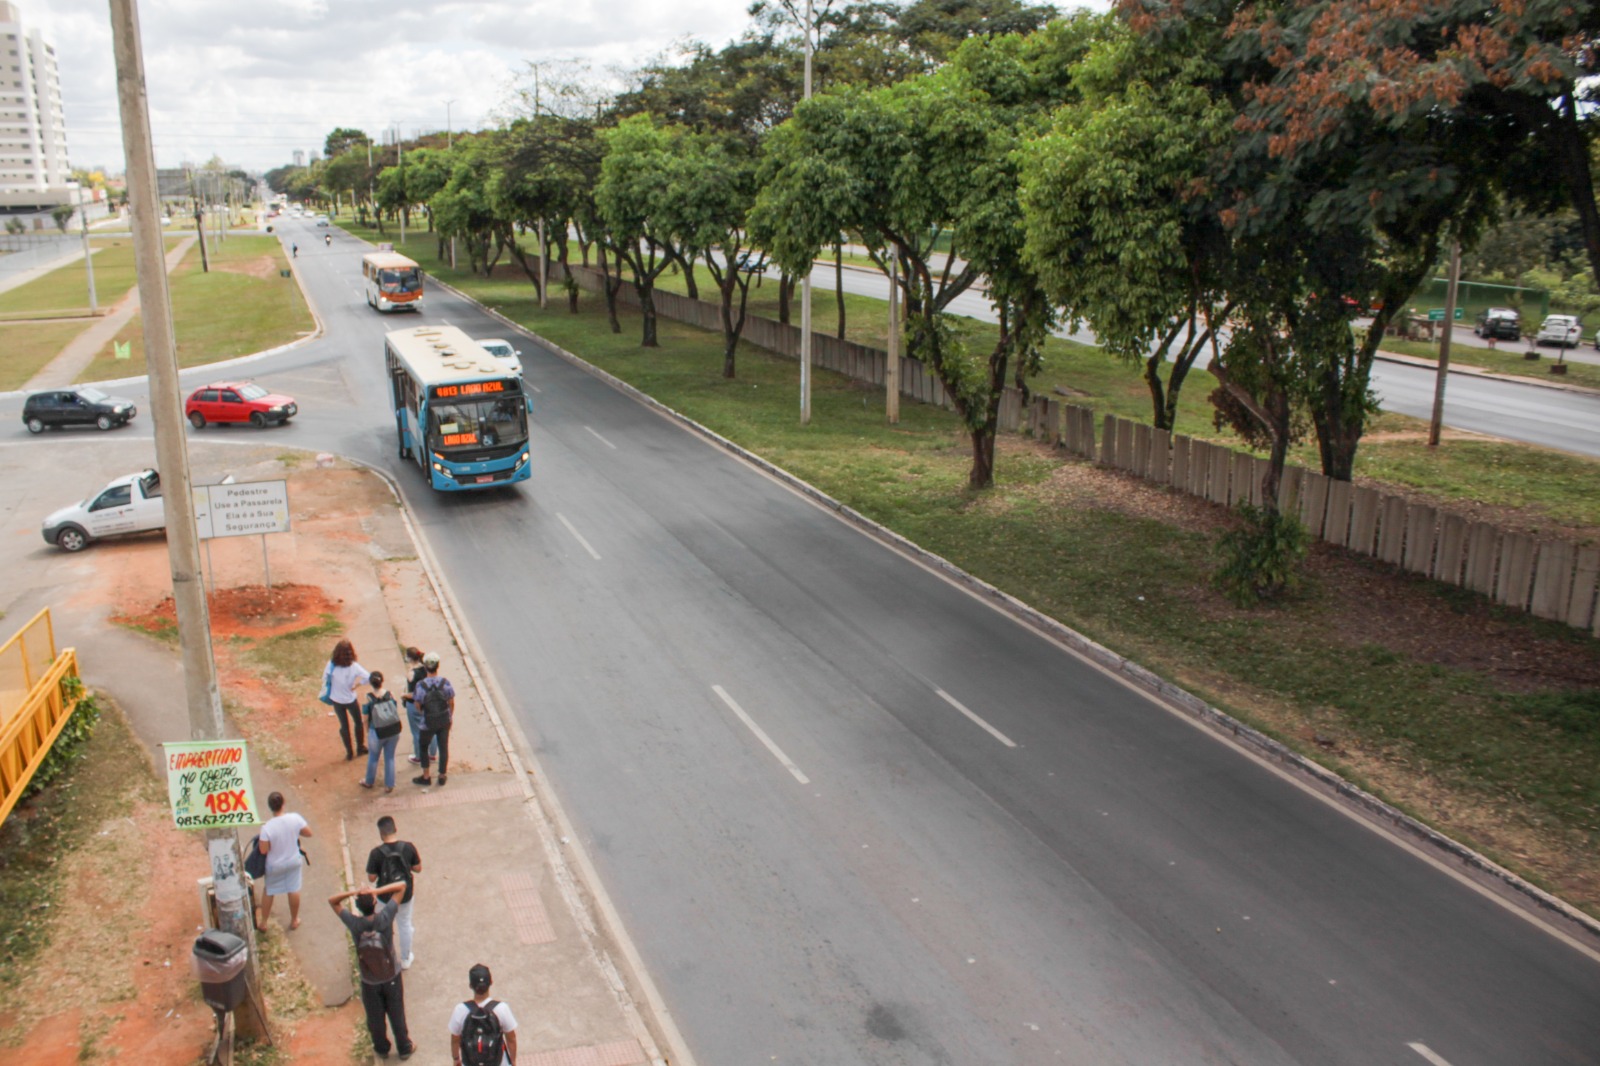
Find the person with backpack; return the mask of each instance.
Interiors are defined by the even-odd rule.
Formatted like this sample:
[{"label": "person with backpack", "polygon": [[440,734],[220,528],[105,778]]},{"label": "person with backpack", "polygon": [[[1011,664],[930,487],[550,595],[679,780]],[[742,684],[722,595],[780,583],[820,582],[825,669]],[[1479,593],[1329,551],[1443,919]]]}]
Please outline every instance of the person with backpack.
[{"label": "person with backpack", "polygon": [[[403,698],[407,719],[410,729],[413,751],[408,757],[408,761],[413,764],[420,764],[421,760],[420,738],[423,727],[421,711],[415,703],[414,692],[416,684],[428,675],[428,669],[423,665],[424,653],[414,646],[409,646],[404,649],[404,656],[410,670]],[[437,758],[437,739],[431,745],[431,756]]]},{"label": "person with backpack", "polygon": [[394,790],[396,753],[400,735],[404,727],[398,702],[383,686],[383,673],[373,670],[368,676],[369,693],[361,711],[366,721],[368,755],[365,776],[359,783],[364,788],[374,788],[377,763],[381,753],[384,765],[385,788],[388,793]]},{"label": "person with backpack", "polygon": [[469,971],[469,982],[474,999],[456,1005],[449,1024],[452,1058],[456,1066],[515,1066],[517,1045],[516,1021],[508,1005],[488,997],[493,980],[490,970],[485,964],[475,964]]},{"label": "person with backpack", "polygon": [[402,969],[409,969],[413,961],[412,947],[413,939],[412,907],[415,885],[414,876],[422,870],[420,856],[414,844],[399,839],[395,821],[390,815],[384,815],[377,820],[377,827],[382,843],[370,851],[366,866],[367,879],[380,887],[402,882],[406,885],[404,894],[400,897],[396,925]]},{"label": "person with backpack", "polygon": [[439,768],[438,783],[441,787],[446,784],[449,732],[453,719],[455,692],[449,680],[438,675],[440,657],[435,651],[424,655],[423,664],[429,673],[414,686],[413,695],[423,717],[423,730],[420,741],[421,774],[413,779],[414,784],[426,786],[433,783],[430,774],[430,745],[437,738],[438,764]]},{"label": "person with backpack", "polygon": [[[409,1038],[405,1015],[402,970],[395,948],[393,928],[398,908],[396,897],[406,888],[403,882],[378,888],[368,885],[328,897],[329,905],[349,931],[355,944],[363,1004],[374,1050],[379,1057],[386,1058],[392,1047],[398,1048],[400,1060],[408,1059],[415,1052],[415,1045]],[[346,910],[343,902],[355,898],[357,914]],[[393,1034],[393,1045],[386,1031],[386,1021]],[[377,902],[380,897],[386,897],[380,908]]]}]

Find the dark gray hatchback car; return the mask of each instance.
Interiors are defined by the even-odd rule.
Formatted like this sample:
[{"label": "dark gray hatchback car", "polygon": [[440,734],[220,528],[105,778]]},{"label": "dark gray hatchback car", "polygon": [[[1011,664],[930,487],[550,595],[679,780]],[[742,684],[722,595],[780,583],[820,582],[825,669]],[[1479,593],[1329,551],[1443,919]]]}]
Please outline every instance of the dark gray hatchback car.
[{"label": "dark gray hatchback car", "polygon": [[69,426],[94,426],[104,431],[124,425],[134,418],[137,410],[133,400],[112,396],[92,387],[79,387],[72,389],[48,390],[31,394],[26,399],[23,411],[23,421],[30,432],[37,434],[48,428],[59,428]]}]

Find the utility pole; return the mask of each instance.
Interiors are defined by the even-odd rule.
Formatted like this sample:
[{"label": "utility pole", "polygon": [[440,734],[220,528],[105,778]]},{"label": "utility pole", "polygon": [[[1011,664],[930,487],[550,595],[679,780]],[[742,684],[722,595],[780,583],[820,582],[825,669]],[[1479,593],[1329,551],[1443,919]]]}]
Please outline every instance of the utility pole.
[{"label": "utility pole", "polygon": [[1443,333],[1440,344],[1434,400],[1428,438],[1428,447],[1437,447],[1440,442],[1445,394],[1460,272],[1460,251],[1459,240],[1452,240],[1450,267]]},{"label": "utility pole", "polygon": [[[457,101],[453,99],[446,102],[447,112],[447,151],[453,151],[453,125],[451,117],[451,110],[453,103]],[[452,233],[449,239],[450,257],[450,266],[453,271],[456,267],[456,236]],[[541,287],[541,300],[542,298],[542,285]]]},{"label": "utility pole", "polygon": [[900,408],[900,353],[901,333],[899,308],[900,298],[898,279],[898,255],[891,250],[890,262],[889,325],[885,381],[886,395],[886,417],[889,424],[898,424]]},{"label": "utility pole", "polygon": [[[196,185],[194,171],[190,170],[188,175],[191,196],[193,205],[197,236],[202,257],[202,267],[203,273],[209,273],[209,264],[205,232],[205,223],[203,209]],[[164,258],[163,256],[162,272],[165,277]],[[141,291],[141,303],[144,298]]]},{"label": "utility pole", "polygon": [[84,256],[86,267],[89,303],[91,314],[98,314],[97,297],[92,258],[92,251],[88,228],[86,207],[83,196],[85,189],[81,182],[79,188],[79,212]]},{"label": "utility pole", "polygon": [[397,152],[397,167],[400,171],[399,182],[401,189],[401,202],[399,206],[399,231],[400,247],[403,252],[406,239],[405,232],[406,210],[407,209],[403,168],[403,149],[401,143],[401,131],[396,123],[395,128],[395,141]]},{"label": "utility pole", "polygon": [[[136,0],[109,0],[122,131],[126,152],[126,172],[158,464],[163,476],[168,550],[192,740],[224,739],[226,731],[212,650],[187,454],[163,242],[159,224],[160,210]],[[219,920],[224,930],[242,938],[248,946],[246,979],[249,996],[235,1013],[235,1026],[242,1037],[270,1043],[256,962],[253,909],[242,877],[243,861],[235,828],[205,830]]]},{"label": "utility pole", "polygon": [[[812,310],[811,301],[811,265],[808,261],[804,270],[801,287],[800,404],[800,423],[808,426],[811,415]],[[813,0],[805,0],[805,33],[803,99],[808,100],[812,97],[813,23]]]}]

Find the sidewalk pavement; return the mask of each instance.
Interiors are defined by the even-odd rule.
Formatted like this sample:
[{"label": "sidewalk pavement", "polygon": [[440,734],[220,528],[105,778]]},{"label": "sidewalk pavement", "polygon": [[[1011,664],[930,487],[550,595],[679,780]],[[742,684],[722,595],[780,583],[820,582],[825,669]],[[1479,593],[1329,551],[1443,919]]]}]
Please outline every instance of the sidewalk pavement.
[{"label": "sidewalk pavement", "polygon": [[[24,389],[29,390],[64,387],[72,384],[92,362],[94,358],[140,310],[140,292],[135,285],[118,304],[75,337],[25,384]],[[166,270],[170,273],[196,243],[196,237],[190,236],[180,241],[165,257]]]},{"label": "sidewalk pavement", "polygon": [[[288,932],[288,900],[275,900],[271,936],[286,936],[303,971],[329,1007],[355,996],[348,935],[327,911],[327,896],[365,882],[365,856],[379,842],[375,821],[388,813],[422,856],[414,906],[414,966],[404,974],[407,1019],[422,1062],[447,1062],[449,1015],[468,996],[467,973],[479,961],[492,967],[495,996],[511,1005],[519,1023],[519,1066],[624,1066],[665,1062],[654,1033],[682,1045],[664,1011],[650,1009],[647,1023],[632,995],[638,987],[646,1004],[658,1002],[613,923],[582,858],[554,826],[565,824],[536,780],[525,740],[486,693],[481,666],[472,659],[402,508],[379,476],[319,456],[316,469],[286,469],[275,446],[240,453],[229,448],[228,467],[240,481],[288,477],[295,530],[269,537],[273,583],[314,585],[324,592],[367,669],[382,669],[392,692],[403,689],[402,645],[438,651],[458,694],[448,787],[413,786],[409,735],[402,735],[396,791],[369,790],[358,787],[365,760],[345,761],[335,724],[311,692],[286,694],[291,713],[302,715],[290,738],[261,734],[272,727],[264,712],[242,730],[233,713],[248,695],[223,672],[221,688],[233,735],[250,736],[255,798],[264,810],[267,792],[279,789],[311,826],[298,931]],[[177,650],[110,622],[114,610],[142,611],[166,593],[165,542],[144,538],[72,558],[110,593],[59,600],[57,590],[41,587],[24,597],[52,603],[58,644],[76,646],[86,682],[116,700],[159,767],[162,742],[190,737]],[[263,546],[252,537],[210,541],[216,588],[261,584]],[[196,844],[195,877],[209,872],[203,846]],[[692,1061],[676,1047],[671,1062]]]}]

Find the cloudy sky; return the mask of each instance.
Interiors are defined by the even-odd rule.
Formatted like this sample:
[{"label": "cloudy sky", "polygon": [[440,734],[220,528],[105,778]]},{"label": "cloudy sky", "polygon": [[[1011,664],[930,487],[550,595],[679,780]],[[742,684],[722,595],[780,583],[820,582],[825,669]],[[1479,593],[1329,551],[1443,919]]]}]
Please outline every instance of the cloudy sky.
[{"label": "cloudy sky", "polygon": [[[294,149],[320,153],[326,134],[337,125],[364,129],[381,141],[380,132],[398,123],[409,137],[423,131],[489,126],[531,61],[547,64],[579,59],[597,70],[632,67],[690,37],[719,46],[744,31],[748,0],[471,0],[256,0],[145,0],[139,11],[158,166],[207,161],[213,156],[259,171],[291,162]],[[123,170],[108,0],[14,0],[26,29],[39,28],[57,50],[72,165]]]}]

